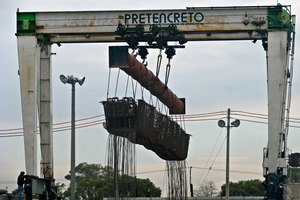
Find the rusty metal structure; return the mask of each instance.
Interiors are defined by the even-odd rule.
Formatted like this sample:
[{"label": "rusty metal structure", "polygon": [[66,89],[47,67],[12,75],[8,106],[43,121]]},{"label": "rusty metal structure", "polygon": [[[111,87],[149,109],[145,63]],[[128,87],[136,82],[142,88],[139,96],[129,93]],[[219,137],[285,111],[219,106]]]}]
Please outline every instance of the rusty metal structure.
[{"label": "rusty metal structure", "polygon": [[121,99],[115,98],[109,98],[108,100],[102,102],[104,108],[106,119],[105,127],[109,133],[126,138],[133,143],[139,144],[154,152],[161,158],[165,160],[183,160],[187,157],[190,135],[185,132],[176,122],[172,120],[166,115],[164,115],[157,111],[154,106],[152,106],[142,100],[135,101],[133,98],[125,98]]}]

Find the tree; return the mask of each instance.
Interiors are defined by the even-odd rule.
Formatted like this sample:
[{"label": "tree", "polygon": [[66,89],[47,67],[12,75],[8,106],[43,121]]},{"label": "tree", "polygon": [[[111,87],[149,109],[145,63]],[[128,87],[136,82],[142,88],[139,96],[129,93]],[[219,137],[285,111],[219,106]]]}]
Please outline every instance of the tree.
[{"label": "tree", "polygon": [[195,190],[195,196],[200,197],[211,197],[216,194],[217,194],[217,188],[213,181],[209,181],[204,183],[199,186],[199,189]]},{"label": "tree", "polygon": [[[87,200],[96,200],[101,199],[104,197],[114,197],[113,169],[109,166],[104,167],[100,164],[89,164],[85,162],[75,167],[76,194],[76,199]],[[145,196],[159,197],[161,194],[161,190],[154,185],[149,179],[137,179],[139,178],[119,174],[119,183],[118,187],[120,196],[127,197],[125,196],[138,197],[147,197]],[[66,197],[70,196],[70,187],[64,192],[64,196]],[[70,173],[64,177],[68,180],[70,180]],[[135,185],[135,189],[133,189],[132,185]]]},{"label": "tree", "polygon": [[[107,186],[112,182],[107,178],[112,170],[107,167],[104,167],[100,164],[89,164],[85,162],[84,162],[79,164],[79,165],[75,167],[75,171],[76,191],[76,199],[88,200],[100,199],[104,196],[108,196],[110,195],[106,193],[108,192],[110,187]],[[68,188],[68,190],[64,192],[64,196],[70,196],[70,188]],[[69,181],[71,177],[70,174],[69,174],[64,177]],[[107,188],[104,190],[102,189]]]},{"label": "tree", "polygon": [[63,198],[64,200],[65,196],[64,194],[65,188],[66,185],[63,183],[57,182],[55,185],[55,187],[56,193],[59,198]]},{"label": "tree", "polygon": [[[229,185],[230,188],[229,193],[230,196],[264,196],[265,190],[264,185],[263,187],[262,181],[258,180],[259,179],[256,179],[252,180],[240,181],[237,183],[230,182]],[[221,186],[221,191],[220,195],[223,196],[225,196],[226,190],[226,186],[225,184]]]},{"label": "tree", "polygon": [[300,183],[300,168],[291,168],[291,166],[288,170],[288,173],[289,181],[293,183]]},{"label": "tree", "polygon": [[161,189],[157,187],[147,178],[148,179],[137,179],[136,184],[136,197],[160,197],[161,195]]}]

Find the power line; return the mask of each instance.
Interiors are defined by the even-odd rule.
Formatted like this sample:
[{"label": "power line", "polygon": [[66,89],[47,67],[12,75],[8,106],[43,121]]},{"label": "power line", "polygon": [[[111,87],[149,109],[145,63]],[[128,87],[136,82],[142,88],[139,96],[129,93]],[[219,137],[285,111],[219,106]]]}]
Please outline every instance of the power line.
[{"label": "power line", "polygon": [[[209,167],[210,168],[205,167],[189,166],[192,167],[194,169],[199,169],[203,170],[216,171],[224,172],[226,171],[225,169],[221,169]],[[251,174],[261,175],[263,173],[259,172],[249,171],[233,170],[228,170],[232,173],[236,173]],[[167,171],[167,169],[160,169],[162,170],[158,170],[144,171],[138,172],[135,174],[147,174],[158,173]],[[188,168],[190,167],[186,167],[186,169]]]},{"label": "power line", "polygon": [[[210,160],[215,149],[218,142],[223,131],[223,129],[220,129],[220,132],[218,137],[211,152],[207,161],[204,168],[206,168]],[[199,179],[198,183],[199,185],[200,180],[201,180],[204,173],[204,170],[203,170]],[[217,154],[216,153],[216,157],[217,157],[220,150],[219,150]],[[206,176],[204,180],[205,180],[207,176]],[[222,145],[223,147],[223,142]],[[214,161],[213,162],[214,164]]]},{"label": "power line", "polygon": [[[105,121],[104,116],[105,115],[98,115],[96,116],[90,117],[77,120],[76,119],[77,125],[76,123],[76,128],[83,128],[90,127],[102,124]],[[8,129],[0,130],[0,137],[10,137],[23,136],[23,128],[11,128],[13,129]],[[53,124],[53,132],[60,132],[70,130],[70,121],[64,121],[66,122],[62,122]],[[37,133],[39,133],[39,127],[37,127]],[[91,120],[94,119],[95,119],[97,120]],[[98,119],[95,118],[100,118]]]},{"label": "power line", "polygon": [[[195,114],[185,115],[184,121],[189,122],[196,122],[213,121],[217,121],[226,117],[226,111],[216,111],[218,112],[201,113]],[[238,118],[242,121],[253,123],[262,124],[268,124],[268,118],[266,114],[264,114],[242,111],[232,111],[232,116],[239,116]],[[76,123],[76,128],[85,128],[94,126],[99,125],[105,122],[105,118],[103,114],[102,115],[98,115],[90,117],[80,119],[76,120],[77,124]],[[7,129],[0,129],[0,137],[14,137],[23,136],[23,128],[11,128]],[[60,132],[70,130],[70,121],[66,121],[53,124],[53,132]],[[300,118],[290,118],[289,123],[293,123],[288,126],[294,128],[300,128],[300,126],[292,124],[300,124]]]},{"label": "power line", "polygon": [[[251,174],[255,174],[260,175],[263,173],[259,172],[248,171],[232,170],[228,170],[232,173],[236,173]],[[209,167],[211,168],[198,167],[194,167],[193,165],[193,168],[197,169],[215,171],[219,171],[223,172],[227,170],[224,169],[220,169],[214,168]]]}]

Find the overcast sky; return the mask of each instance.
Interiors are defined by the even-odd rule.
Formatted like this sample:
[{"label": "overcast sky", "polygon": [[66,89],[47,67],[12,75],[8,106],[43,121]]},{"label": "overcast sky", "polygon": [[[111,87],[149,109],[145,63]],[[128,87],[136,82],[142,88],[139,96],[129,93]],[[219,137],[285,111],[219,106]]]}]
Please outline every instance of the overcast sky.
[{"label": "overcast sky", "polygon": [[[228,107],[232,110],[262,114],[267,114],[267,94],[266,57],[260,41],[254,44],[250,41],[217,41],[213,42],[188,42],[183,49],[178,49],[171,63],[171,71],[169,81],[169,87],[177,96],[186,98],[187,108],[185,112],[189,115],[223,111],[225,114]],[[22,128],[21,103],[18,70],[17,40],[15,36],[16,28],[16,11],[18,7],[21,12],[34,11],[120,10],[167,9],[183,9],[188,7],[277,5],[277,0],[254,1],[234,0],[216,0],[212,1],[196,0],[159,0],[150,1],[128,0],[53,0],[49,1],[27,0],[12,0],[8,1],[0,1],[0,15],[2,27],[0,34],[0,160],[0,189],[7,187],[10,191],[17,188],[16,178],[20,171],[25,169],[25,162],[23,136],[3,137],[4,130]],[[59,80],[59,74],[82,76],[87,77],[85,82],[82,86],[76,85],[76,119],[83,119],[104,114],[100,102],[107,98],[108,68],[108,46],[115,44],[63,44],[60,48],[53,44],[53,52],[57,54],[52,57],[53,110],[54,124],[70,121],[71,85],[64,85]],[[189,154],[187,160],[188,166],[192,166],[192,182],[196,185],[202,183],[205,176],[207,181],[213,181],[219,186],[225,183],[225,144],[222,145],[227,131],[217,127],[217,120],[186,122],[185,129],[191,136]],[[263,179],[262,172],[262,153],[267,144],[267,125],[259,122],[267,122],[258,118],[251,119],[258,122],[243,121],[246,116],[233,116],[241,119],[241,126],[231,130],[231,181],[254,179]],[[82,162],[105,164],[106,141],[109,135],[101,125],[96,125],[76,130],[76,165]],[[137,176],[141,178],[149,178],[162,189],[166,190],[165,162],[157,157],[154,153],[137,145]],[[290,123],[298,128],[290,127],[288,146],[293,152],[300,152],[300,130],[299,125],[300,111],[300,73],[299,66],[300,58],[297,53],[300,39],[296,39],[296,52],[294,66],[292,97],[291,117],[298,118],[298,123]],[[65,181],[63,177],[67,174],[70,168],[70,130],[54,133],[54,173],[58,182]],[[281,4],[292,5],[292,14],[300,15],[300,3],[295,0],[288,0]],[[153,50],[148,57],[149,68],[155,69],[158,51]],[[124,89],[120,88],[117,93],[118,97],[124,97]],[[109,97],[114,95],[114,86],[110,86]],[[167,56],[163,55],[163,72],[165,69]],[[202,169],[212,167],[211,172]],[[300,29],[296,24],[296,33]],[[111,76],[117,76],[114,70]],[[120,77],[125,77],[124,72]]]}]

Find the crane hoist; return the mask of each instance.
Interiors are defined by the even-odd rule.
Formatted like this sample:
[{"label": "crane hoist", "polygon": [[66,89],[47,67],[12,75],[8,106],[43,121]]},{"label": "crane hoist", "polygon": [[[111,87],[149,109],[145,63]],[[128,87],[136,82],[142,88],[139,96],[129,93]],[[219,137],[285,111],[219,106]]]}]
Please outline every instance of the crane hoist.
[{"label": "crane hoist", "polygon": [[164,10],[140,10],[82,11],[52,12],[17,12],[16,32],[18,49],[19,68],[26,163],[26,174],[37,176],[37,125],[39,123],[41,152],[41,167],[44,180],[53,180],[53,142],[52,138],[53,130],[51,72],[51,48],[52,44],[71,43],[90,43],[125,42],[131,48],[137,48],[140,42],[148,42],[149,45],[164,48],[169,41],[176,41],[181,45],[186,42],[195,41],[244,40],[256,41],[261,39],[263,48],[266,52],[267,59],[268,123],[268,144],[264,150],[263,173],[269,200],[282,199],[283,192],[282,188],[287,174],[287,141],[288,121],[290,109],[290,86],[292,75],[292,67],[295,39],[295,17],[291,12],[291,7],[279,4],[272,6],[245,6],[223,7],[189,7],[184,9]]}]

